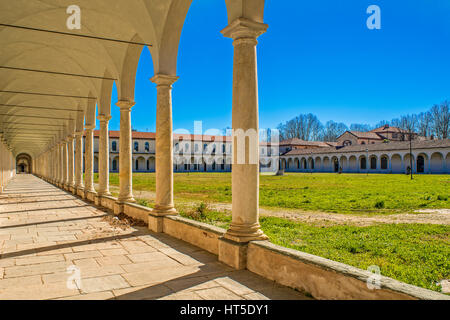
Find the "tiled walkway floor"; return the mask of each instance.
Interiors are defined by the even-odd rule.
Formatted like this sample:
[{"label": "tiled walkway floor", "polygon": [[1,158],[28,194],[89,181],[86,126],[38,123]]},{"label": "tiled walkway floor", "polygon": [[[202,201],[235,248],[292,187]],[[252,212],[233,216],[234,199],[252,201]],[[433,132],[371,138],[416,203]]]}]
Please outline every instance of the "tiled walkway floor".
[{"label": "tiled walkway floor", "polygon": [[[0,196],[0,299],[208,299],[306,299],[303,295],[293,290],[274,283],[247,271],[234,271],[218,261],[216,256],[189,244],[166,235],[152,233],[145,227],[130,227],[122,228],[112,226],[110,214],[36,177],[22,174],[15,177]],[[82,279],[77,282],[70,279]]]}]

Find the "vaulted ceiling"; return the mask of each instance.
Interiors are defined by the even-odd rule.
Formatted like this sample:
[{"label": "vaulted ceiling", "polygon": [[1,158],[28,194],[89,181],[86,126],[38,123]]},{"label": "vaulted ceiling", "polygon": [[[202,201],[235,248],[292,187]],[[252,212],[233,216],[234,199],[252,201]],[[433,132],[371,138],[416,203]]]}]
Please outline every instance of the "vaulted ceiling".
[{"label": "vaulted ceiling", "polygon": [[[135,74],[141,50],[147,45],[152,55],[155,73],[175,75],[179,41],[183,25],[192,0],[12,0],[0,0],[0,133],[4,141],[13,148],[14,155],[25,152],[35,157],[50,147],[53,143],[62,139],[84,124],[85,117],[103,97],[103,106],[98,105],[99,110],[109,112],[109,98],[113,80],[117,84],[119,99],[134,101]],[[261,21],[264,0],[226,0],[230,20],[242,16]],[[65,25],[70,15],[66,11],[68,7],[75,4],[81,9],[81,30],[71,30]]]}]

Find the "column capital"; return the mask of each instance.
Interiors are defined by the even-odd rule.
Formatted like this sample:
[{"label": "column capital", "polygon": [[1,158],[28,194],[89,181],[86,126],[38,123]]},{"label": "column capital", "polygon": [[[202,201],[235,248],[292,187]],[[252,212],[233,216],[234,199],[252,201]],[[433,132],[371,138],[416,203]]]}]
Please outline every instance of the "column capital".
[{"label": "column capital", "polygon": [[82,136],[83,135],[83,131],[79,131],[81,132],[75,132],[73,133],[73,137],[76,138],[78,136]]},{"label": "column capital", "polygon": [[134,101],[124,100],[120,100],[115,104],[121,109],[126,109],[130,110],[135,104],[135,102]]},{"label": "column capital", "polygon": [[248,38],[256,40],[257,37],[266,32],[268,25],[263,23],[256,22],[245,18],[237,18],[225,28],[220,32],[226,37],[231,38],[235,40],[243,38]]},{"label": "column capital", "polygon": [[97,117],[97,119],[101,122],[109,121],[112,117],[111,115],[107,115],[99,114]]},{"label": "column capital", "polygon": [[91,130],[95,129],[96,126],[94,125],[85,125],[85,130]]},{"label": "column capital", "polygon": [[179,77],[177,76],[173,76],[162,74],[157,74],[150,78],[150,80],[158,86],[170,86],[177,81]]}]

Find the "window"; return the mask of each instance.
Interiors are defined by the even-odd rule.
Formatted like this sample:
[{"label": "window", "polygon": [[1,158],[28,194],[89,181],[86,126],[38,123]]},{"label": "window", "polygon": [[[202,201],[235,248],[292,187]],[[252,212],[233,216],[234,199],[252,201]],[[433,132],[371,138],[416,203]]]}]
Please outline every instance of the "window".
[{"label": "window", "polygon": [[185,145],[185,152],[188,152],[189,148],[189,144],[187,142]]},{"label": "window", "polygon": [[226,152],[226,148],[224,143],[222,146],[222,153],[225,153]]},{"label": "window", "polygon": [[195,149],[195,152],[198,152],[198,144],[195,144],[195,148],[194,146]]},{"label": "window", "polygon": [[175,148],[175,152],[177,152],[179,148],[179,144],[177,143],[176,142],[175,146],[174,150]]},{"label": "window", "polygon": [[149,152],[149,142],[145,142],[145,151],[148,152]]},{"label": "window", "polygon": [[117,143],[118,142],[114,141],[112,143],[112,151],[117,151]]},{"label": "window", "polygon": [[137,141],[135,142],[134,143],[134,149],[137,153],[139,150],[139,145]]},{"label": "window", "polygon": [[149,158],[146,162],[147,171],[150,170]]},{"label": "window", "polygon": [[117,171],[117,161],[115,158],[112,163],[112,169],[113,171]]},{"label": "window", "polygon": [[370,169],[375,170],[373,169],[377,169],[377,161],[376,157],[372,157],[370,160]]},{"label": "window", "polygon": [[392,138],[397,138],[398,136],[398,134],[396,133],[392,133]]},{"label": "window", "polygon": [[204,144],[203,146],[203,150],[206,151],[207,149],[207,144]]},{"label": "window", "polygon": [[366,144],[365,141],[362,141],[361,144],[364,145]]},{"label": "window", "polygon": [[135,161],[135,169],[136,171],[139,170],[139,163],[137,158]]},{"label": "window", "polygon": [[212,149],[212,154],[215,154],[216,150],[216,146],[214,143]]},{"label": "window", "polygon": [[265,152],[264,148],[261,148],[261,154],[264,155],[264,150]]}]

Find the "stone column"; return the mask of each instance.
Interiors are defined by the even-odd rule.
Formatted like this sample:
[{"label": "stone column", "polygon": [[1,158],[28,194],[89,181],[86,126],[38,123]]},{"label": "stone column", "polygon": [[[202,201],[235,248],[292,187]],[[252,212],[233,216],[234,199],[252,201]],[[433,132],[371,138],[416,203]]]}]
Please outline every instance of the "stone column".
[{"label": "stone column", "polygon": [[75,166],[75,189],[82,189],[84,188],[83,181],[83,163],[82,165],[83,159],[83,146],[82,148],[83,141],[82,143],[83,133],[81,132],[75,132],[75,160],[74,158]]},{"label": "stone column", "polygon": [[98,165],[99,179],[98,196],[105,196],[110,195],[109,186],[109,142],[108,123],[111,118],[111,115],[98,115],[97,119],[100,121],[99,146],[99,158]]},{"label": "stone column", "polygon": [[67,144],[68,144],[66,140],[64,140],[63,144],[62,142],[63,150],[63,168],[62,187],[65,188],[66,188],[68,184],[68,155]]},{"label": "stone column", "polygon": [[268,25],[238,18],[222,31],[223,36],[233,38],[234,54],[233,78],[232,123],[233,130],[232,177],[232,221],[226,233],[224,238],[237,242],[247,242],[253,240],[262,240],[267,238],[260,228],[259,219],[259,148],[258,143],[259,137],[257,69],[256,49],[257,37],[266,31]]},{"label": "stone column", "polygon": [[59,149],[60,155],[59,159],[60,163],[60,175],[59,184],[62,189],[64,185],[64,164],[64,147],[65,145],[64,140],[62,140],[59,145]]},{"label": "stone column", "polygon": [[74,136],[70,134],[67,138],[68,144],[68,189],[76,187],[75,186],[74,167]]},{"label": "stone column", "polygon": [[55,146],[55,183],[58,187],[60,180],[60,163],[61,165],[60,158],[60,145],[58,142]]},{"label": "stone column", "polygon": [[[126,202],[134,202],[132,191],[132,150],[131,113],[131,109],[135,102],[122,100],[117,102],[117,105],[120,109],[120,127],[119,150],[119,190],[118,203],[122,204]],[[119,211],[115,210],[115,213],[119,213],[121,210]]]},{"label": "stone column", "polygon": [[85,139],[85,184],[84,191],[86,192],[95,193],[94,184],[93,177],[94,179],[93,166],[94,161],[93,156],[94,151],[93,138],[93,129],[96,127],[93,125],[89,126],[85,126],[85,130],[86,134]]},{"label": "stone column", "polygon": [[172,97],[171,95],[172,85],[179,77],[157,74],[150,80],[157,85],[157,104],[156,127],[156,161],[155,165],[156,179],[156,195],[155,204],[153,212],[158,215],[172,215],[176,214],[173,198],[173,148],[172,115]]}]

